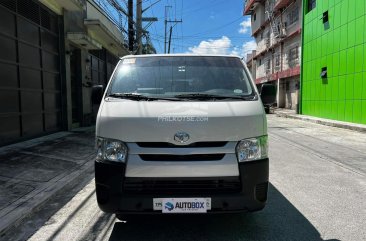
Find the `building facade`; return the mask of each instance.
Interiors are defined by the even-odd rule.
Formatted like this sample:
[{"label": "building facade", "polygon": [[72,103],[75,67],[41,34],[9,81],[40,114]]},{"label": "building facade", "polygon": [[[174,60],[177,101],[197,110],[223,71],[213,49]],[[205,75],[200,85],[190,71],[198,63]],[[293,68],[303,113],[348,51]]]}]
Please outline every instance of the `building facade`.
[{"label": "building facade", "polygon": [[330,0],[326,1],[304,0],[303,54],[302,87],[302,96],[301,109],[303,114],[342,121],[366,124],[366,32],[365,28],[366,24],[366,2],[362,0],[351,1],[347,0]]},{"label": "building facade", "polygon": [[245,0],[244,15],[251,15],[252,36],[254,37],[257,45],[255,55],[250,58],[246,57],[248,61],[255,62],[256,69],[255,80],[258,87],[264,83],[270,82],[277,85],[277,107],[281,108],[298,109],[299,103],[301,46],[302,6],[301,0]]},{"label": "building facade", "polygon": [[107,17],[93,0],[1,0],[0,5],[0,146],[62,130],[69,130],[75,127],[91,125],[94,121],[94,117],[97,107],[91,105],[91,87],[95,84],[106,84],[119,57],[128,54],[124,39],[121,32]]},{"label": "building facade", "polygon": [[254,56],[256,56],[256,52],[254,49],[251,53],[247,54],[246,59],[246,64],[248,68],[248,69],[250,72],[253,79],[256,80],[256,59],[255,61]]}]

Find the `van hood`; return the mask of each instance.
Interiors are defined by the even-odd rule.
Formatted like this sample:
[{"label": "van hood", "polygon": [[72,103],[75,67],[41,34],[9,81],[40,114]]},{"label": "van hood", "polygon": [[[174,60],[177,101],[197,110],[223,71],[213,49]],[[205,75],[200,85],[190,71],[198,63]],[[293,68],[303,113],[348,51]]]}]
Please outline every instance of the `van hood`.
[{"label": "van hood", "polygon": [[96,129],[96,136],[120,140],[126,142],[166,142],[174,144],[179,144],[174,138],[175,134],[179,132],[184,132],[189,135],[189,139],[183,144],[206,141],[237,141],[245,138],[261,136],[267,134],[265,115],[261,101],[215,101],[211,102],[201,101],[138,101],[110,98],[103,101],[98,114]]}]

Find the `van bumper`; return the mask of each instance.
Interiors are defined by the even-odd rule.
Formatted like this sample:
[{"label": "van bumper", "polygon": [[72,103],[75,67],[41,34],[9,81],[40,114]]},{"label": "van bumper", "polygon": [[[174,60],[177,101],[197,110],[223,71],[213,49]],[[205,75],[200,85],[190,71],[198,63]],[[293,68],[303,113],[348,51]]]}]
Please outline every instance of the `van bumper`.
[{"label": "van bumper", "polygon": [[[156,193],[152,194],[140,193],[131,193],[126,191],[124,187],[125,180],[129,179],[125,177],[125,164],[109,163],[95,161],[95,171],[96,193],[98,205],[103,212],[122,214],[158,214],[162,211],[153,211],[153,198],[196,197],[211,197],[211,210],[206,211],[210,213],[243,212],[257,211],[264,208],[267,199],[269,168],[269,158],[260,160],[242,163],[239,163],[239,173],[240,187],[235,193],[219,193],[214,190],[208,193],[186,194],[176,194]],[[190,181],[195,181],[195,178],[189,178]]]}]

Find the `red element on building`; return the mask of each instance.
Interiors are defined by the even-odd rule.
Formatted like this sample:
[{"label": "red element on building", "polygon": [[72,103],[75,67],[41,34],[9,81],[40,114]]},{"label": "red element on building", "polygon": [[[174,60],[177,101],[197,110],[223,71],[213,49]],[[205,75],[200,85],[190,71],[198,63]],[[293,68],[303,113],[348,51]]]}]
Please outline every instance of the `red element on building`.
[{"label": "red element on building", "polygon": [[266,77],[260,77],[262,78],[258,78],[255,80],[255,84],[260,84],[266,82],[268,82],[268,78]]},{"label": "red element on building", "polygon": [[277,1],[274,7],[274,11],[276,11],[282,8],[283,8],[289,4],[291,0],[280,0],[278,1]]},{"label": "red element on building", "polygon": [[246,3],[244,10],[243,15],[250,15],[251,13],[252,8],[255,2],[257,2],[260,0],[247,0]]},{"label": "red element on building", "polygon": [[259,84],[272,81],[279,79],[287,78],[300,75],[300,66],[294,66],[296,67],[292,68],[282,71],[271,74],[269,76],[258,78],[255,81],[256,84]]},{"label": "red element on building", "polygon": [[293,68],[289,69],[276,73],[278,74],[278,78],[286,78],[294,76],[296,76],[300,75],[300,66],[296,66]]}]

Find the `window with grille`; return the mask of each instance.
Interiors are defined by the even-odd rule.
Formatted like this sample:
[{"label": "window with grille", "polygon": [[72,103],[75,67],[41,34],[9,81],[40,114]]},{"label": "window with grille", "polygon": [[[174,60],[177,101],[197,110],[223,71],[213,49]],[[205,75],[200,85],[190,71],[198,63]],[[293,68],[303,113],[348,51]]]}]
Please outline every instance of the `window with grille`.
[{"label": "window with grille", "polygon": [[266,72],[269,73],[271,68],[271,64],[270,59],[267,59],[266,62]]},{"label": "window with grille", "polygon": [[290,25],[298,21],[299,19],[299,9],[300,8],[296,7],[295,8],[291,10],[287,16],[288,21],[288,25]]},{"label": "window with grille", "polygon": [[275,68],[278,69],[280,68],[280,56],[278,53],[275,57]]},{"label": "window with grille", "polygon": [[297,46],[295,47],[294,47],[289,50],[289,54],[288,59],[290,67],[292,67],[298,64],[299,54],[299,47]]}]

